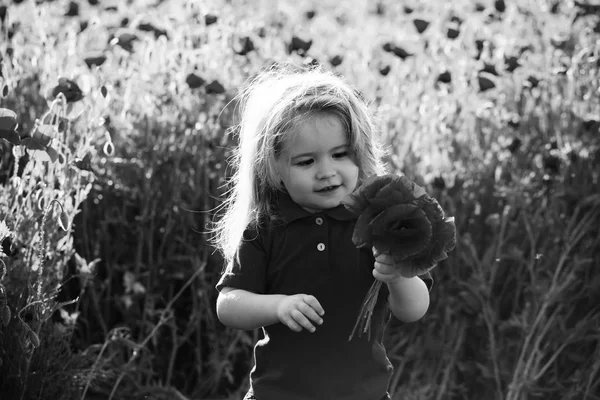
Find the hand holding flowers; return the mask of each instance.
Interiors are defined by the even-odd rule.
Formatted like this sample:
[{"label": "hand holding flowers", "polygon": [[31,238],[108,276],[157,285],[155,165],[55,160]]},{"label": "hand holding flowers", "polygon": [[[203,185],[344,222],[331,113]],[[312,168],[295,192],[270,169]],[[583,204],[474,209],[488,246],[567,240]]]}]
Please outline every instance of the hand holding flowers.
[{"label": "hand holding flowers", "polygon": [[376,257],[383,252],[391,256],[394,273],[380,263],[375,265],[374,276],[381,275],[373,284],[366,296],[350,338],[351,340],[356,331],[367,332],[370,327],[370,319],[382,281],[398,279],[397,275],[409,278],[424,274],[434,268],[438,262],[447,258],[447,253],[455,247],[456,230],[453,218],[445,218],[443,210],[435,199],[428,195],[425,190],[403,176],[391,175],[375,176],[368,179],[357,189],[341,202],[347,209],[358,217],[353,234],[353,242],[358,247],[373,246]]}]

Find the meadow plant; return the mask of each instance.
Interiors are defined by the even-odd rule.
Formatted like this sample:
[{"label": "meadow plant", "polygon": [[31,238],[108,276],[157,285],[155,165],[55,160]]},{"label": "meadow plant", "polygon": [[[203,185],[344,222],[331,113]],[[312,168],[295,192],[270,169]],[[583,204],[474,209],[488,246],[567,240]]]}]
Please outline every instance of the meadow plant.
[{"label": "meadow plant", "polygon": [[[306,68],[322,63],[355,84],[374,109],[390,150],[389,167],[426,188],[457,223],[457,249],[433,271],[435,281],[427,317],[409,326],[392,321],[386,336],[387,351],[396,370],[389,387],[394,399],[595,399],[600,391],[600,345],[597,332],[600,321],[599,221],[600,45],[595,7],[576,2],[535,1],[457,1],[442,5],[435,0],[401,4],[392,0],[317,3],[221,1],[205,2],[166,1],[153,4],[140,0],[122,3],[27,1],[0,6],[0,123],[0,317],[0,391],[2,397],[28,399],[234,398],[244,391],[256,332],[225,329],[215,316],[215,287],[222,265],[206,233],[222,198],[230,172],[225,166],[236,135],[236,89],[271,60],[288,60]],[[15,129],[3,129],[12,119],[19,124]]]}]

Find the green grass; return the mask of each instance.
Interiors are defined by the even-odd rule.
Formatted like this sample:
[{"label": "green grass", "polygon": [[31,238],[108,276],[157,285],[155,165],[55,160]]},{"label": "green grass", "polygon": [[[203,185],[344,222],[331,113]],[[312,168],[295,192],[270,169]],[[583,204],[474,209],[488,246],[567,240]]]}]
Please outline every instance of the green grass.
[{"label": "green grass", "polygon": [[[385,339],[395,370],[390,389],[396,399],[599,399],[600,347],[598,338],[600,278],[598,270],[600,193],[599,184],[600,51],[597,14],[583,15],[580,3],[536,0],[508,2],[503,13],[498,1],[480,1],[482,12],[470,0],[442,3],[431,0],[397,5],[395,1],[254,2],[216,0],[212,2],[136,1],[93,6],[81,0],[78,15],[66,16],[69,1],[9,3],[2,25],[0,107],[16,112],[21,139],[36,135],[36,128],[49,135],[58,159],[54,162],[26,141],[15,144],[0,138],[0,214],[2,250],[0,279],[12,318],[0,327],[0,393],[8,398],[216,399],[235,398],[245,389],[256,333],[227,329],[215,318],[215,285],[222,266],[205,233],[223,194],[236,117],[234,97],[240,84],[272,60],[288,59],[299,64],[317,61],[347,77],[371,104],[390,149],[389,166],[425,186],[456,219],[458,239],[456,251],[434,271],[435,284],[428,316],[411,326],[392,321]],[[75,103],[50,95],[62,76],[78,84],[84,97]],[[305,55],[287,51],[293,35],[313,43]],[[254,49],[245,55],[236,54],[244,37],[253,41]],[[185,81],[192,72],[205,81],[195,89]],[[89,67],[84,60],[105,55],[103,65]],[[508,72],[505,58],[518,57],[520,66]],[[411,55],[403,59],[384,49],[401,48]],[[413,19],[430,22],[423,33],[417,32]],[[154,24],[155,32],[139,29],[141,22]],[[65,232],[60,226],[61,217],[70,223]],[[458,31],[456,38],[448,37],[450,27]],[[218,19],[207,26],[207,13]]]}]

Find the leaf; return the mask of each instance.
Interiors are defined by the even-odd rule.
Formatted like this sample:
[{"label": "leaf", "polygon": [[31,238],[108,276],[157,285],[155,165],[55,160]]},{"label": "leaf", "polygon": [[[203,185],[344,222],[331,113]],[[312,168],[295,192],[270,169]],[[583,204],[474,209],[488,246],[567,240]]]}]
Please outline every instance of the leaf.
[{"label": "leaf", "polygon": [[106,86],[103,85],[100,90],[101,93],[104,98],[106,98],[108,93]]}]

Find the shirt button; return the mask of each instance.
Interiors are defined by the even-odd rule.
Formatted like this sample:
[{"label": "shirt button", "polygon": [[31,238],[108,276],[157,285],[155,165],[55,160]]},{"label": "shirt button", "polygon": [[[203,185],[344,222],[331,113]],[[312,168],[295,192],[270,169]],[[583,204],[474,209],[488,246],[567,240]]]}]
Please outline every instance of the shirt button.
[{"label": "shirt button", "polygon": [[317,217],[315,220],[316,224],[318,225],[322,225],[323,223],[323,219],[321,217]]},{"label": "shirt button", "polygon": [[324,251],[325,249],[325,245],[323,243],[319,243],[317,246],[318,251]]}]

